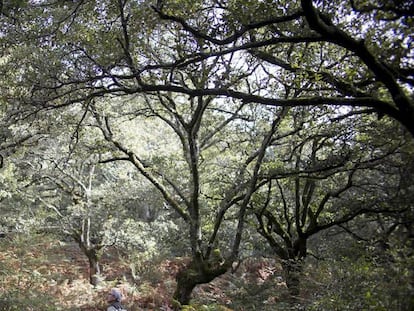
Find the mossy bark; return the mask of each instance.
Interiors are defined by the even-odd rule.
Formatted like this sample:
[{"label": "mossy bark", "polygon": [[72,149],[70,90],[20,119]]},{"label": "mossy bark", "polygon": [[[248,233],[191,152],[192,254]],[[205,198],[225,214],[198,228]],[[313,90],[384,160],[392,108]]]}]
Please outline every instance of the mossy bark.
[{"label": "mossy bark", "polygon": [[174,299],[178,301],[182,305],[188,305],[190,302],[192,293],[195,287],[200,284],[205,284],[210,282],[217,277],[227,272],[230,266],[228,263],[216,263],[208,262],[200,260],[193,260],[189,265],[178,273],[176,278],[177,282],[177,286],[174,295]]},{"label": "mossy bark", "polygon": [[78,241],[79,245],[79,246],[82,251],[86,256],[88,258],[89,268],[89,276],[90,284],[94,286],[98,285],[101,279],[100,261],[101,255],[102,252],[100,247],[93,247],[89,248],[83,243]]},{"label": "mossy bark", "polygon": [[99,256],[94,252],[90,254],[87,254],[89,263],[89,272],[90,284],[94,286],[97,286],[99,283],[101,278],[100,277],[101,273],[99,261]]},{"label": "mossy bark", "polygon": [[295,297],[299,296],[300,292],[300,284],[301,276],[303,269],[303,265],[302,260],[287,260],[283,262],[282,267],[284,272],[286,284],[287,287],[291,296]]}]

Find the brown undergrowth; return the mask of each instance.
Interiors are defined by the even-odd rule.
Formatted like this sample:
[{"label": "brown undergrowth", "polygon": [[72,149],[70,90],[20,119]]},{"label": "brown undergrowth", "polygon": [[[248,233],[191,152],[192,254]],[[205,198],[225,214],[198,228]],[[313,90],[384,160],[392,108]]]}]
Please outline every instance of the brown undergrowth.
[{"label": "brown undergrowth", "polygon": [[[89,284],[87,260],[74,242],[63,242],[48,236],[24,236],[14,235],[0,240],[0,310],[41,310],[73,310],[92,311],[105,310],[105,302],[106,292],[112,287],[120,287],[125,297],[124,304],[130,311],[143,310],[169,310],[172,303],[171,298],[175,288],[175,275],[189,261],[184,258],[174,258],[142,263],[139,276],[132,273],[130,264],[125,256],[115,249],[108,250],[102,257],[102,281],[96,288]],[[194,310],[214,311],[219,310],[270,310],[281,301],[285,299],[286,291],[285,285],[280,277],[280,267],[271,260],[252,260],[247,260],[234,271],[229,272],[210,283],[197,287],[193,294]]]}]

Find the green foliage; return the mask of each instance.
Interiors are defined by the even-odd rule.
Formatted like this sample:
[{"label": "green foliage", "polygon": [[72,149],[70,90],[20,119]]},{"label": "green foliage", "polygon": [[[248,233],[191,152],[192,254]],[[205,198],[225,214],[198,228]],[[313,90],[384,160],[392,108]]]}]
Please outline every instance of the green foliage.
[{"label": "green foliage", "polygon": [[[314,299],[309,302],[309,310],[379,310],[395,310],[406,311],[411,310],[414,300],[414,294],[411,287],[413,272],[413,257],[405,247],[387,250],[386,252],[380,252],[374,247],[365,248],[363,244],[357,245],[350,243],[345,245],[339,241],[336,249],[337,253],[332,253],[333,257],[314,264],[309,272],[309,280],[314,280],[320,284],[324,284],[324,288],[319,288]],[[311,287],[316,286],[306,282],[305,286]]]},{"label": "green foliage", "polygon": [[8,163],[4,166],[6,167],[1,168],[0,181],[0,202],[6,199],[11,197],[16,189],[17,185],[17,181],[14,175],[15,167],[13,163]]},{"label": "green foliage", "polygon": [[21,289],[15,288],[14,289],[10,289],[6,292],[0,294],[0,309],[3,311],[26,311],[35,310],[56,311],[55,303],[52,297],[47,293],[39,292],[35,290],[26,290],[22,291]]},{"label": "green foliage", "polygon": [[[45,257],[37,257],[36,249],[37,243],[41,243],[43,236],[39,237],[32,233],[19,233],[15,234],[10,234],[0,241],[0,250],[2,254],[0,262],[0,309],[6,311],[27,311],[35,309],[40,310],[48,310],[46,311],[56,310],[54,298],[49,293],[45,292],[45,283],[47,281],[40,271],[32,268],[44,264]],[[10,257],[14,251],[17,256],[16,258]]]},{"label": "green foliage", "polygon": [[274,310],[275,306],[274,301],[280,299],[277,297],[282,294],[279,292],[275,293],[275,284],[272,282],[268,282],[261,284],[256,284],[252,282],[247,282],[242,279],[236,279],[232,285],[232,294],[233,298],[230,305],[234,310],[260,310],[267,311]]},{"label": "green foliage", "polygon": [[181,307],[181,311],[231,311],[232,309],[227,308],[227,307],[216,304],[202,305],[194,304],[196,305],[185,305]]},{"label": "green foliage", "polygon": [[[414,134],[412,91],[412,17],[394,2],[388,1],[386,6],[373,7],[374,1],[197,1],[183,0],[161,1],[31,1],[1,1],[0,17],[2,54],[0,58],[2,118],[6,124],[0,149],[15,154],[0,176],[1,226],[13,227],[22,232],[32,229],[58,229],[65,234],[75,234],[89,246],[114,245],[127,250],[138,250],[130,259],[135,276],[152,274],[142,267],[158,256],[166,254],[206,254],[211,247],[219,249],[221,256],[244,254],[233,241],[239,220],[241,229],[246,214],[262,215],[266,208],[273,214],[275,220],[260,224],[262,231],[276,235],[271,246],[283,257],[287,252],[293,261],[306,256],[306,238],[330,226],[344,224],[369,207],[381,219],[379,211],[412,210],[411,171],[412,145],[407,147],[408,137],[387,115],[404,125]],[[353,306],[367,308],[395,307],[392,303],[383,301],[381,291],[367,290],[385,271],[365,258],[351,266],[357,273],[340,290],[338,299],[347,304],[352,299],[345,294],[358,290],[349,284],[357,282],[365,286]],[[241,308],[251,295],[261,298],[248,306],[265,308],[260,290],[253,286],[241,290],[237,307]],[[246,230],[241,249],[250,254],[258,251],[260,242],[255,243],[256,235]],[[284,119],[267,140],[271,123],[283,115]],[[396,269],[405,277],[409,260]],[[349,274],[333,271],[342,279]],[[304,249],[293,249],[297,245],[305,245]],[[355,232],[365,237],[365,230]],[[259,148],[266,141],[265,151]],[[154,273],[155,282],[161,275]]]}]

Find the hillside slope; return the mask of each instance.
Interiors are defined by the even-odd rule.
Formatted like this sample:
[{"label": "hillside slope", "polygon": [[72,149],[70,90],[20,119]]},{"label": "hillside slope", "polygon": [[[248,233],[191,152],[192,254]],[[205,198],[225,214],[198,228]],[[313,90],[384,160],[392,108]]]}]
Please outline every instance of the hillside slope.
[{"label": "hillside slope", "polygon": [[[62,242],[55,238],[43,235],[35,235],[29,236],[15,235],[0,239],[0,310],[72,310],[94,311],[105,310],[105,299],[107,290],[115,286],[121,288],[125,297],[125,304],[130,311],[139,310],[168,310],[175,287],[175,275],[185,264],[186,260],[182,258],[164,259],[157,262],[141,262],[138,268],[136,263],[128,262],[127,256],[114,249],[105,253],[102,259],[103,280],[96,288],[89,284],[87,259],[80,251],[76,244],[69,242]],[[257,304],[262,306],[261,311],[267,306],[271,310],[271,306],[281,300],[286,299],[286,288],[280,277],[273,276],[280,273],[269,260],[256,261],[249,260],[233,273],[228,273],[212,283],[197,287],[193,295],[195,305],[204,306],[204,310],[247,310],[254,310]]]}]

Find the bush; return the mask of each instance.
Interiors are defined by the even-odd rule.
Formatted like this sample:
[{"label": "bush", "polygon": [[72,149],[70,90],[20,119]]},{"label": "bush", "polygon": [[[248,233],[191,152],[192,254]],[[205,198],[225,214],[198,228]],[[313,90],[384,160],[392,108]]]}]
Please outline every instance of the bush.
[{"label": "bush", "polygon": [[411,311],[414,301],[414,293],[409,282],[412,282],[412,271],[410,271],[410,265],[404,260],[403,262],[395,260],[391,261],[375,260],[376,258],[362,256],[357,260],[346,258],[325,262],[328,273],[323,273],[325,280],[320,282],[326,284],[325,288],[321,287],[319,292],[314,296],[308,310],[322,311],[327,310],[366,310],[385,311],[389,310],[404,311]]},{"label": "bush", "polygon": [[0,296],[0,311],[33,311],[37,310],[48,311],[53,311],[57,310],[57,309],[51,296],[37,291],[33,291],[29,290],[21,291],[17,289],[12,289]]}]

